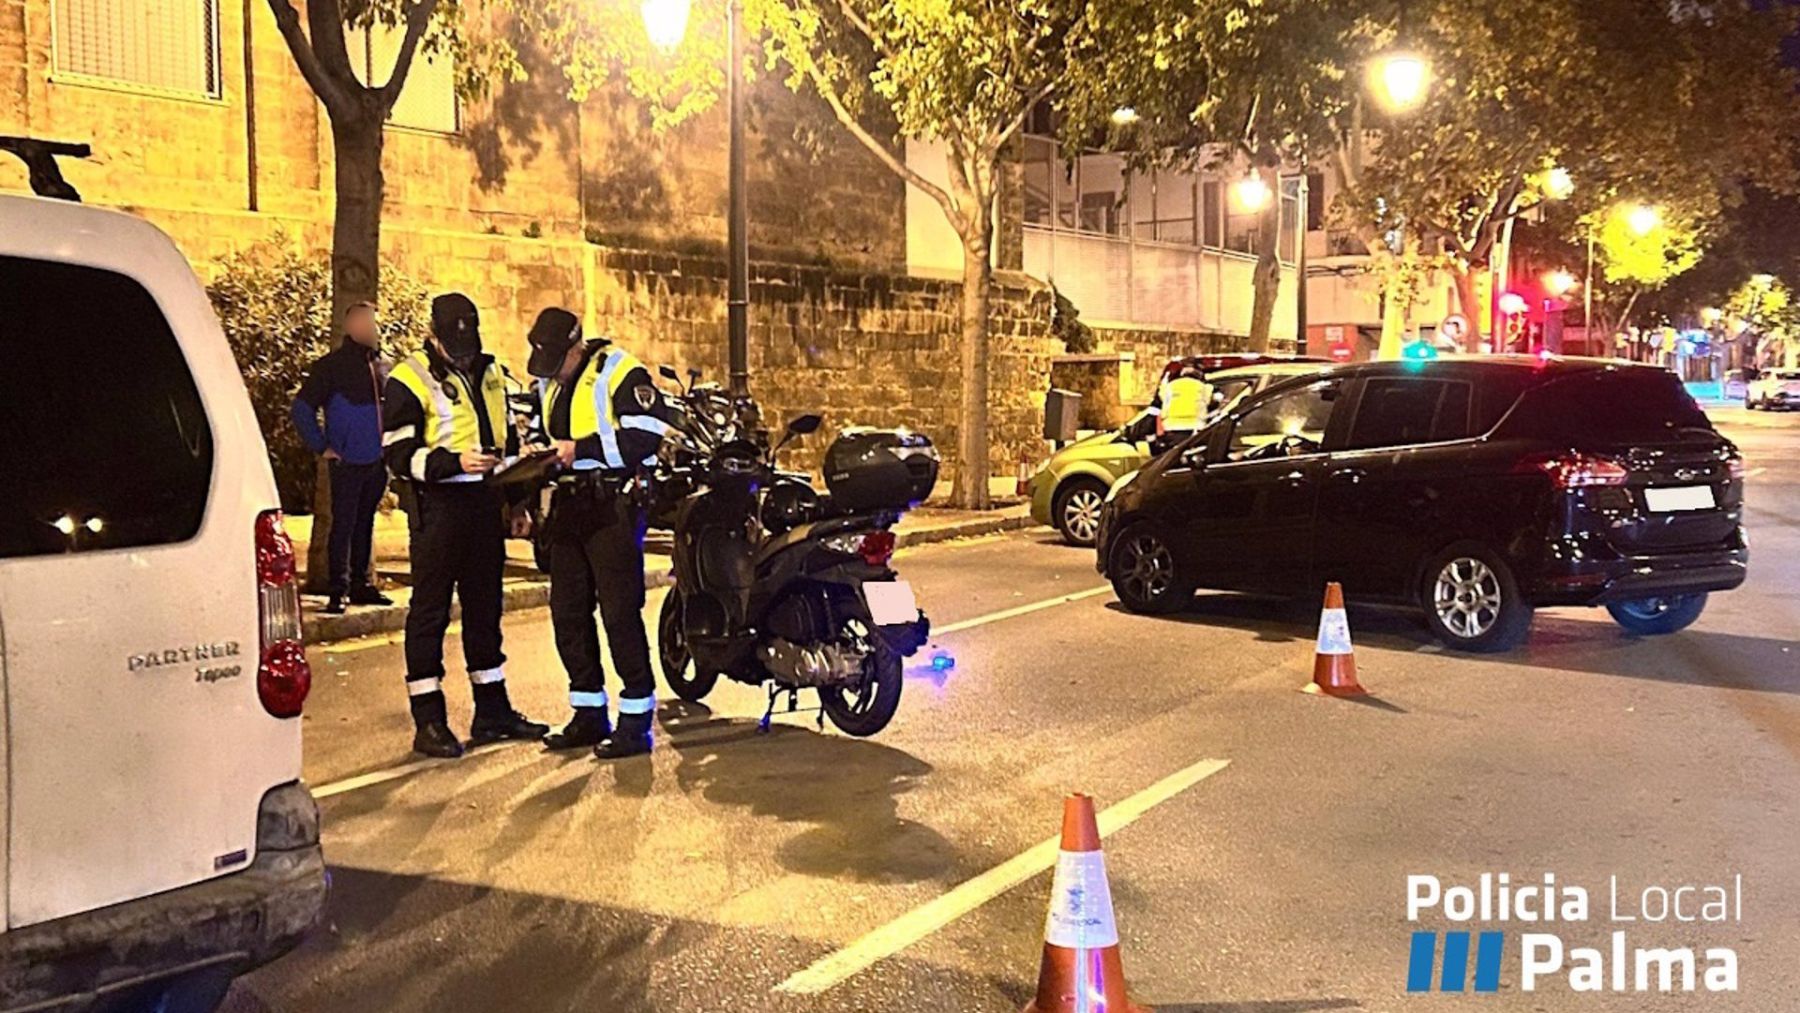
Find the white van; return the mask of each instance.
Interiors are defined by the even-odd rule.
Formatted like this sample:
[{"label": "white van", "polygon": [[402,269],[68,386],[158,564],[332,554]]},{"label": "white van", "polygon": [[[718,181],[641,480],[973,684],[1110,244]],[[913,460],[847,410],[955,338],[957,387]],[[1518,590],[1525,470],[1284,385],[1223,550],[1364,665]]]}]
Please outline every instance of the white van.
[{"label": "white van", "polygon": [[151,224],[125,214],[28,196],[0,195],[0,815],[0,1011],[80,1009],[211,1010],[234,976],[288,950],[318,921],[327,891],[315,803],[301,783],[301,708],[311,681],[300,639],[293,547],[283,530],[270,465],[243,381],[202,287],[175,245]]}]

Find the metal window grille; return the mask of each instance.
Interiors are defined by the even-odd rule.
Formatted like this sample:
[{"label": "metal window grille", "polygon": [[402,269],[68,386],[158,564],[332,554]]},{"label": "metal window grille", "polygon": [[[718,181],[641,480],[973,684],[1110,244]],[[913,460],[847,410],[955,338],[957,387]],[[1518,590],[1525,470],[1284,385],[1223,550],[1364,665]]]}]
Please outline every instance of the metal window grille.
[{"label": "metal window grille", "polygon": [[[444,133],[457,133],[460,127],[460,111],[455,86],[455,65],[449,54],[430,54],[422,48],[416,54],[401,92],[387,120],[393,126]],[[404,35],[403,29],[376,24],[371,30],[347,29],[346,40],[353,70],[364,84],[381,85],[390,79]]]},{"label": "metal window grille", "polygon": [[217,98],[221,93],[218,0],[53,0],[54,66],[60,74],[126,84],[157,91]]}]

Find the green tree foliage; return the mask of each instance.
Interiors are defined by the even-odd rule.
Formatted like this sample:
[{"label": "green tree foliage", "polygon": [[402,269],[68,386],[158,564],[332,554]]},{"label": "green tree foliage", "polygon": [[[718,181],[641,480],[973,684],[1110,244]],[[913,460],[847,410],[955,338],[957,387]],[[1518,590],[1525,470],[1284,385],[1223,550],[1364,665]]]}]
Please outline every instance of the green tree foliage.
[{"label": "green tree foliage", "polygon": [[[291,402],[309,364],[338,344],[340,330],[333,326],[329,272],[323,251],[305,249],[279,232],[271,239],[231,254],[221,262],[207,291],[246,383],[270,455],[284,509],[301,512],[311,501],[315,462],[288,419]],[[394,360],[420,348],[430,318],[426,288],[390,264],[385,268],[379,309],[384,355]]]}]

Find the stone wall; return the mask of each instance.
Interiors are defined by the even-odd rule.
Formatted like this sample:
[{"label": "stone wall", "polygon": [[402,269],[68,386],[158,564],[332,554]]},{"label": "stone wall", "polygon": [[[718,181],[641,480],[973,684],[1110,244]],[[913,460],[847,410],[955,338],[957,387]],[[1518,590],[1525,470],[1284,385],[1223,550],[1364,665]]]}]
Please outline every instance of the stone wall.
[{"label": "stone wall", "polygon": [[1188,331],[1170,331],[1095,327],[1099,350],[1132,355],[1135,361],[1130,377],[1122,383],[1122,396],[1127,406],[1148,404],[1154,394],[1163,369],[1170,360],[1182,356],[1237,352],[1246,350],[1246,338],[1241,335]]}]

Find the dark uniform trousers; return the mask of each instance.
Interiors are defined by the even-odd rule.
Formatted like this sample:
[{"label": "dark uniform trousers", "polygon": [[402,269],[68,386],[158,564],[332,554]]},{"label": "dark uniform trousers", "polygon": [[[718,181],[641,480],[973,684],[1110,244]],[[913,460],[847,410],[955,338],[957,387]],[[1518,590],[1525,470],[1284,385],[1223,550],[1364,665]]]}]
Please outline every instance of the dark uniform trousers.
[{"label": "dark uniform trousers", "polygon": [[[449,622],[453,592],[462,606],[462,645],[478,712],[494,707],[508,707],[502,673],[502,576],[505,559],[506,515],[504,498],[496,488],[480,483],[415,483],[416,499],[409,516],[411,565],[414,582],[404,634],[408,687],[416,706],[427,700],[440,710],[444,697],[438,692],[444,675],[443,642]],[[418,718],[443,720],[442,714],[414,715]]]},{"label": "dark uniform trousers", "polygon": [[627,701],[648,701],[654,694],[654,682],[642,612],[645,603],[643,538],[647,524],[643,510],[609,484],[589,479],[557,489],[551,506],[549,541],[550,606],[557,650],[568,673],[571,694],[604,694],[604,678],[594,611],[597,603],[615,670],[622,682],[621,713],[638,713]]}]

